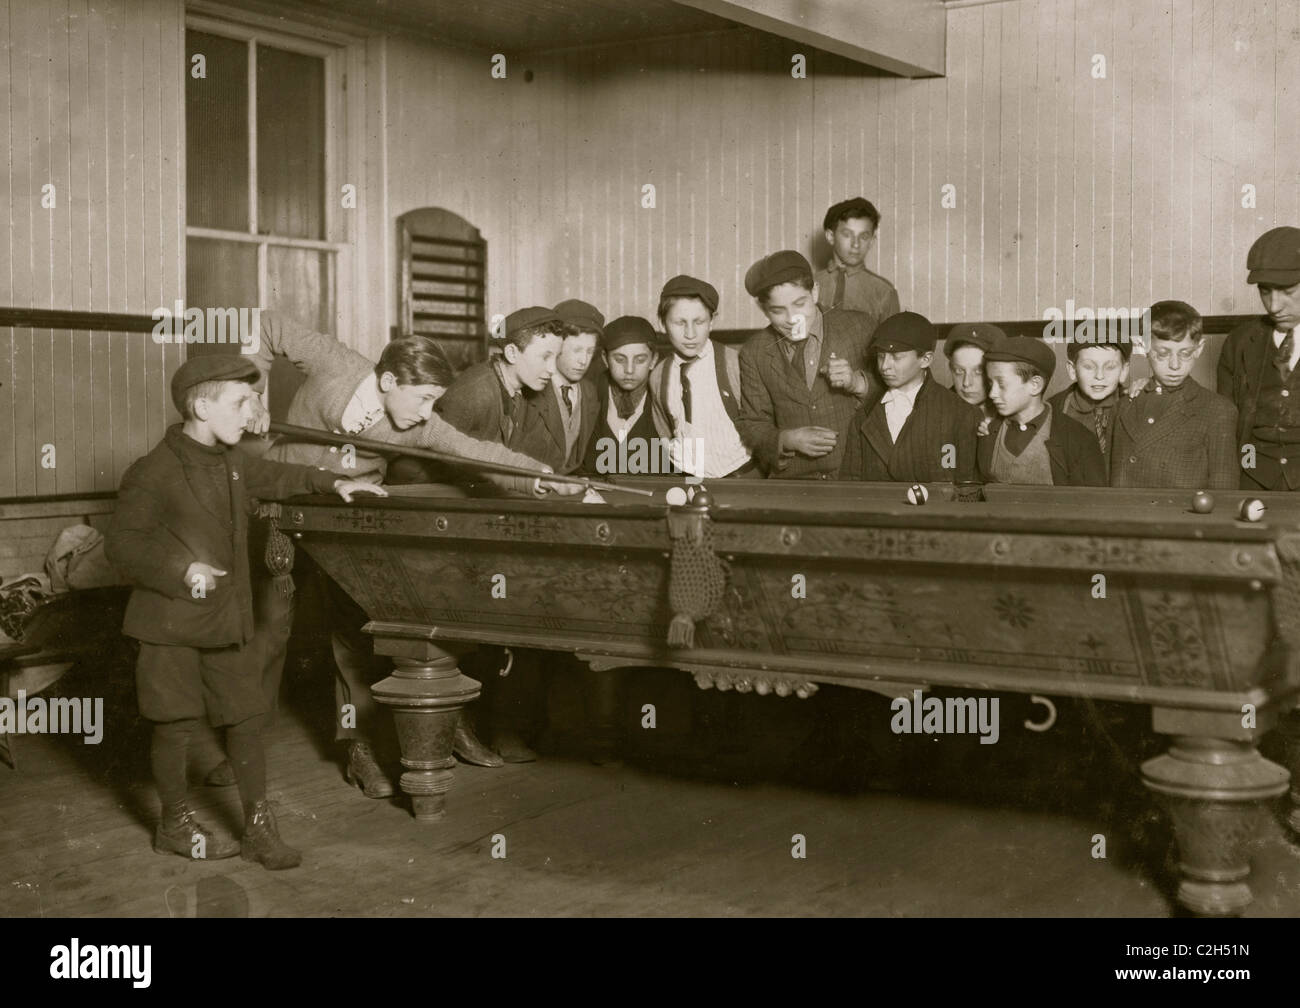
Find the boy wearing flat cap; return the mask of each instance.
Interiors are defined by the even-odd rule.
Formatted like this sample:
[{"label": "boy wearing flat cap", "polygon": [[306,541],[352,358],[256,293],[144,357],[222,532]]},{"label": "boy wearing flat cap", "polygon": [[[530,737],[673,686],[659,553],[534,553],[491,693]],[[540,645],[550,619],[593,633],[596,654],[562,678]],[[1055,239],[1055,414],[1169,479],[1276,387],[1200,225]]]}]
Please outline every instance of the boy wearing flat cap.
[{"label": "boy wearing flat cap", "polygon": [[1110,467],[1117,413],[1121,404],[1122,387],[1128,378],[1132,344],[1126,340],[1118,342],[1080,343],[1071,339],[1066,344],[1067,368],[1072,384],[1051,398],[1050,403],[1056,411],[1077,421],[1094,432],[1105,461]]},{"label": "boy wearing flat cap", "polygon": [[824,236],[832,251],[832,257],[826,268],[816,276],[819,294],[818,303],[823,310],[840,309],[859,311],[869,317],[872,332],[885,319],[900,312],[900,305],[897,291],[889,281],[866,268],[865,261],[877,234],[881,216],[876,207],[863,197],[856,197],[836,204],[829,208],[824,217]]},{"label": "boy wearing flat cap", "polygon": [[864,313],[839,309],[823,311],[817,306],[817,289],[809,263],[800,253],[786,249],[758,260],[746,273],[745,286],[769,320],[769,326],[749,337],[739,354],[743,407],[736,427],[768,477],[833,479],[839,471],[844,451],[844,438],[855,412],[872,391],[872,380],[864,363],[874,324]]},{"label": "boy wearing flat cap", "polygon": [[1138,396],[1125,399],[1119,406],[1110,468],[1111,486],[1192,489],[1235,489],[1239,481],[1240,466],[1236,446],[1237,411],[1229,399],[1202,387],[1189,374],[1204,348],[1202,318],[1191,305],[1178,301],[1161,301],[1151,307],[1148,356],[1153,378]]},{"label": "boy wearing flat cap", "polygon": [[931,322],[915,312],[902,312],[887,319],[876,331],[871,348],[876,355],[877,367],[886,390],[881,398],[860,408],[851,425],[840,479],[905,482],[964,482],[974,479],[976,429],[980,419],[979,411],[933,380],[929,372],[934,352],[935,339]]},{"label": "boy wearing flat cap", "polygon": [[984,367],[984,359],[987,351],[1008,337],[1001,329],[988,323],[967,323],[954,326],[946,337],[944,351],[953,379],[952,391],[965,402],[979,409],[983,419],[991,420],[998,414],[987,398],[987,384]]},{"label": "boy wearing flat cap", "polygon": [[623,316],[605,326],[602,344],[605,371],[597,380],[597,417],[582,471],[595,475],[651,473],[659,470],[660,444],[666,444],[671,433],[656,427],[649,397],[649,378],[656,359],[654,330],[650,323],[641,317]]},{"label": "boy wearing flat cap", "polygon": [[657,313],[673,351],[652,368],[650,391],[656,426],[671,433],[670,455],[674,465],[688,475],[706,479],[745,475],[758,470],[735,425],[742,409],[739,355],[733,348],[716,343],[709,337],[719,302],[718,291],[709,283],[683,274],[668,280],[661,292]]},{"label": "boy wearing flat cap", "polygon": [[594,383],[587,376],[604,328],[604,318],[595,307],[579,300],[565,300],[552,309],[560,321],[562,341],[549,386],[539,391],[524,391],[525,410],[521,440],[517,442],[518,449],[545,461],[555,472],[572,473],[580,466],[597,420],[597,393]]},{"label": "boy wearing flat cap", "polygon": [[[106,541],[107,558],[133,586],[122,631],[141,642],[136,672],[139,712],[152,723],[151,764],[163,811],[153,841],[155,851],[197,859],[220,859],[239,853],[273,871],[298,866],[302,855],[282,842],[266,794],[266,764],[261,731],[267,707],[261,665],[250,645],[254,635],[253,599],[248,559],[249,498],[282,499],[296,494],[337,492],[345,501],[357,490],[384,495],[380,487],[317,468],[262,460],[232,450],[258,415],[253,385],[261,378],[258,367],[245,356],[213,353],[188,360],[173,375],[170,393],[184,421],[169,428],[163,440],[125,472]],[[190,737],[204,717],[212,726],[226,728],[226,747],[242,803],[246,826],[241,844],[224,840],[196,821],[187,804],[187,759]]]},{"label": "boy wearing flat cap", "polygon": [[1256,240],[1247,254],[1248,282],[1257,286],[1265,314],[1234,329],[1226,339],[1218,360],[1216,392],[1231,399],[1237,408],[1236,445],[1240,460],[1240,488],[1254,490],[1300,490],[1300,353],[1300,335],[1295,331],[1300,324],[1300,227],[1274,227]]},{"label": "boy wearing flat cap", "polygon": [[1000,415],[977,440],[978,477],[985,482],[1041,485],[1108,486],[1106,466],[1094,434],[1044,401],[1044,393],[1057,364],[1053,349],[1037,337],[1009,337],[984,355],[990,399]]}]

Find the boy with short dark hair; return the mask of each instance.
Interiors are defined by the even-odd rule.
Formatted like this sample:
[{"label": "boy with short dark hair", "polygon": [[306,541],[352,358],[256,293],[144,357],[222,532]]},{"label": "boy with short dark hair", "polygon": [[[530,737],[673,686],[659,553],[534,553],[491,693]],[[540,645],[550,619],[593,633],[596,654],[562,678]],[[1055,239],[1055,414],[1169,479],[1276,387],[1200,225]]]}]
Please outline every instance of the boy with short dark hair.
[{"label": "boy with short dark hair", "polygon": [[1236,489],[1240,471],[1236,445],[1237,410],[1230,400],[1201,386],[1189,374],[1205,347],[1201,315],[1186,302],[1166,300],[1151,306],[1148,356],[1153,378],[1139,395],[1119,404],[1111,468],[1111,485],[1119,487],[1149,487],[1191,489]]},{"label": "boy with short dark hair", "polygon": [[[316,468],[260,460],[232,450],[255,417],[253,384],[261,377],[256,364],[241,355],[215,354],[192,358],[178,369],[171,382],[172,398],[184,421],[169,428],[162,442],[126,470],[106,541],[107,557],[133,587],[122,632],[141,641],[136,674],[139,712],[154,724],[150,759],[163,810],[153,849],[192,858],[217,859],[240,854],[273,870],[298,866],[302,855],[282,842],[266,794],[266,771],[261,729],[267,707],[260,666],[248,646],[255,632],[247,546],[249,496],[276,500],[307,492],[336,492],[347,501],[356,490],[384,495],[382,488]],[[223,840],[197,822],[187,804],[186,767],[190,736],[204,716],[214,726],[226,728],[227,748],[246,818],[242,845]]]},{"label": "boy with short dark hair", "polygon": [[750,337],[739,352],[743,408],[736,426],[767,476],[776,478],[835,478],[843,459],[845,434],[860,405],[874,390],[866,360],[874,322],[864,313],[838,309],[823,312],[817,305],[818,288],[808,261],[796,251],[783,250],[764,257],[746,271],[745,286],[769,320],[769,326]]},{"label": "boy with short dark hair", "polygon": [[851,480],[910,482],[965,482],[974,479],[976,430],[980,419],[978,410],[935,382],[929,372],[936,342],[931,322],[916,312],[902,312],[889,318],[876,330],[871,347],[877,357],[877,369],[886,389],[882,396],[859,409],[848,431],[845,457],[838,478]]},{"label": "boy with short dark hair", "polygon": [[815,277],[819,291],[818,304],[823,310],[844,309],[861,312],[870,318],[869,326],[872,331],[882,322],[900,311],[898,294],[892,283],[865,267],[865,260],[877,235],[882,215],[871,202],[861,196],[834,204],[823,217],[824,236],[832,251],[832,257],[826,268]]},{"label": "boy with short dark hair", "polygon": [[1000,414],[977,441],[978,476],[985,482],[1042,485],[1106,486],[1108,482],[1106,467],[1094,434],[1044,401],[1044,393],[1057,364],[1053,349],[1040,339],[1029,337],[1010,337],[984,355],[990,400]]},{"label": "boy with short dark hair", "polygon": [[1066,344],[1067,368],[1072,384],[1051,398],[1050,402],[1054,409],[1093,430],[1104,458],[1109,466],[1114,435],[1116,416],[1128,377],[1132,345],[1129,341],[1097,343],[1079,343],[1071,339]]}]

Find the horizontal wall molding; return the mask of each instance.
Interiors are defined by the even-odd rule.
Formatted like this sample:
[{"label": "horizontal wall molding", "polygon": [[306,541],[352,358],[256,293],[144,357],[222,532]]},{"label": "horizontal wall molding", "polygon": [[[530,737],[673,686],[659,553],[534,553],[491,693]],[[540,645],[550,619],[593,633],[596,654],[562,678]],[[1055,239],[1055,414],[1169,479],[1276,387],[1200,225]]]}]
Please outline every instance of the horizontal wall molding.
[{"label": "horizontal wall molding", "polygon": [[0,327],[119,332],[152,332],[157,323],[152,316],[53,309],[0,307]]}]

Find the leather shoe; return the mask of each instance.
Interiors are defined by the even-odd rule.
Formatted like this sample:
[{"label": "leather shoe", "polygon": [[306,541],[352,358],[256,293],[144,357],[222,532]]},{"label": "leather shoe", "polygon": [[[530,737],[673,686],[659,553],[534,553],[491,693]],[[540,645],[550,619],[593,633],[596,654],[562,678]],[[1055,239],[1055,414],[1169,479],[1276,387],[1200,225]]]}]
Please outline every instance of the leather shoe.
[{"label": "leather shoe", "polygon": [[346,776],[349,784],[359,784],[367,797],[377,799],[393,796],[394,791],[393,786],[378,764],[370,747],[364,742],[354,741],[349,743]]},{"label": "leather shoe", "polygon": [[270,871],[281,870],[297,867],[301,862],[301,853],[283,842],[278,832],[277,824],[268,801],[262,800],[255,805],[247,817],[240,852],[243,859],[261,864]]},{"label": "leather shoe", "polygon": [[507,731],[496,734],[493,739],[494,746],[506,762],[513,763],[523,763],[534,762],[539,758],[537,752],[527,745],[516,732]]},{"label": "leather shoe", "polygon": [[492,768],[504,766],[505,760],[482,743],[462,719],[458,724],[454,735],[453,748],[454,755],[468,764]]},{"label": "leather shoe", "polygon": [[184,802],[165,808],[154,837],[153,848],[159,854],[175,854],[194,860],[217,860],[231,857],[240,852],[240,845],[232,839],[223,839],[197,821],[188,806]]},{"label": "leather shoe", "polygon": [[236,784],[236,778],[231,764],[228,760],[224,760],[204,776],[204,786],[215,787],[228,787]]}]

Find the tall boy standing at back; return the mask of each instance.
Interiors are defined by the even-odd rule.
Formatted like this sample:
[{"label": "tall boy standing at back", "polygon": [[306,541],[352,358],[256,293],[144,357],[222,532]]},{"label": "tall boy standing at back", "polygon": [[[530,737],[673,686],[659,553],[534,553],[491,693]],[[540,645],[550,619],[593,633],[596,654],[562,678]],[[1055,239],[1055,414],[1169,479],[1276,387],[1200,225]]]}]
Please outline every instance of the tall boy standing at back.
[{"label": "tall boy standing at back", "polygon": [[[247,646],[254,636],[254,621],[247,546],[248,496],[277,499],[310,492],[336,492],[347,501],[356,490],[385,495],[376,485],[340,478],[323,469],[264,461],[231,451],[254,418],[258,368],[247,357],[209,354],[186,361],[172,377],[172,399],[185,421],[168,429],[164,440],[125,472],[106,542],[108,559],[134,585],[122,631],[141,642],[136,674],[139,712],[154,724],[150,759],[163,810],[154,840],[155,851],[216,860],[238,853],[273,870],[295,867],[302,856],[281,841],[266,795],[266,767],[261,731],[266,709],[260,664]],[[227,747],[246,819],[242,846],[221,840],[196,821],[186,803],[189,737],[204,716],[215,727],[226,727]]]},{"label": "tall boy standing at back", "polygon": [[815,277],[820,293],[818,304],[824,310],[839,308],[862,312],[870,317],[870,330],[901,310],[898,295],[892,283],[865,267],[865,260],[876,238],[881,218],[878,209],[862,196],[834,204],[824,216],[824,235],[833,252],[828,266]]}]

